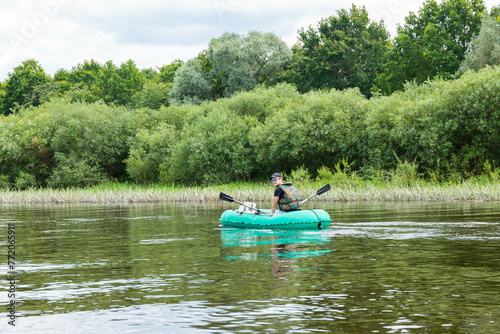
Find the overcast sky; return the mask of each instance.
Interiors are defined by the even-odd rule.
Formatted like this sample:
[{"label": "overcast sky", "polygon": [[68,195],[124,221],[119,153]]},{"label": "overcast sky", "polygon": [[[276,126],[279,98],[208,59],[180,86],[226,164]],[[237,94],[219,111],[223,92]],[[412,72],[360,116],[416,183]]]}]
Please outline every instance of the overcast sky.
[{"label": "overcast sky", "polygon": [[[417,12],[424,0],[358,0],[354,1],[310,0],[306,1],[285,0],[126,0],[0,0],[0,80],[4,80],[11,71],[25,60],[33,58],[52,76],[59,68],[70,69],[85,60],[94,59],[101,63],[112,60],[117,66],[131,58],[140,69],[160,67],[177,59],[185,60],[196,57],[199,52],[206,49],[211,39],[219,37],[224,31],[245,34],[252,30],[275,33],[290,45],[296,43],[298,28],[316,27],[319,20],[336,14],[337,10],[350,8],[352,3],[367,8],[370,19],[376,21],[383,20],[393,38],[397,24],[402,24],[409,11]],[[488,10],[499,0],[485,0]]]}]

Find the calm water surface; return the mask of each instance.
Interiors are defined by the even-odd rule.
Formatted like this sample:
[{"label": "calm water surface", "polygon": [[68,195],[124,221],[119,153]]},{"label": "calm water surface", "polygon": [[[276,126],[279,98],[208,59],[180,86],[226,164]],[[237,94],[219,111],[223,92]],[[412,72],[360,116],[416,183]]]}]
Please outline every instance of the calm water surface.
[{"label": "calm water surface", "polygon": [[[96,205],[0,206],[0,228],[2,232],[0,273],[5,286],[0,293],[0,332],[19,333],[319,333],[500,333],[500,203],[455,202],[451,203],[408,203],[308,204],[328,211],[334,220],[329,228],[321,230],[289,231],[222,228],[218,220],[223,210],[231,208],[231,204],[195,205]],[[8,224],[15,224],[16,316],[15,327],[8,325],[8,293],[7,238]]]}]

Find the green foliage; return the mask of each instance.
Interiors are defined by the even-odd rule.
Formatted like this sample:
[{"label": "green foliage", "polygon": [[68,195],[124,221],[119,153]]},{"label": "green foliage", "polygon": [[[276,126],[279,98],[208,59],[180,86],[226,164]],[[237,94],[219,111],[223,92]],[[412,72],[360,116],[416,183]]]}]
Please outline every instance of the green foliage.
[{"label": "green foliage", "polygon": [[371,96],[370,90],[373,85],[375,77],[384,70],[383,64],[385,55],[388,50],[390,43],[388,39],[389,35],[382,22],[378,23],[370,21],[365,7],[359,8],[353,4],[349,11],[343,9],[338,11],[336,16],[331,16],[320,21],[317,28],[299,29],[300,45],[294,48],[294,58],[279,74],[275,81],[283,81],[296,84],[300,92],[305,92],[315,89],[327,89],[334,88],[340,90],[357,87],[366,96]]},{"label": "green foliage", "polygon": [[[265,179],[274,171],[281,171],[296,179],[303,179],[308,175],[342,186],[353,186],[360,182],[361,178],[407,186],[413,185],[416,177],[425,176],[435,182],[450,181],[455,182],[479,175],[497,177],[500,166],[500,145],[496,135],[500,132],[500,66],[485,68],[477,72],[469,71],[452,81],[434,80],[420,85],[413,83],[405,85],[405,89],[388,96],[376,95],[368,99],[356,89],[320,91],[301,94],[290,84],[282,84],[272,87],[259,86],[251,91],[237,93],[230,98],[194,105],[161,106],[156,110],[145,108],[132,109],[103,103],[72,102],[65,98],[53,98],[37,107],[30,107],[8,116],[0,115],[0,173],[4,187],[68,187],[98,184],[104,180],[126,180],[143,183],[170,182],[189,184],[206,184]],[[80,83],[81,89],[93,94],[84,84]]]},{"label": "green foliage", "polygon": [[436,80],[420,86],[408,85],[405,92],[398,93],[386,98],[375,98],[370,100],[371,110],[367,118],[367,151],[369,158],[367,166],[388,170],[395,163],[392,151],[405,160],[417,162],[420,173],[439,175],[446,177],[459,173],[464,177],[481,172],[481,167],[487,159],[498,166],[500,159],[500,147],[496,135],[500,128],[500,67],[480,70],[477,74],[468,71],[460,79],[448,82],[441,80]]},{"label": "green foliage", "polygon": [[61,84],[55,81],[51,81],[44,84],[39,85],[35,86],[31,92],[25,95],[25,100],[23,106],[25,108],[33,106],[38,106],[44,103],[49,101],[50,99],[61,95]]},{"label": "green foliage", "polygon": [[361,179],[356,172],[352,171],[352,163],[349,163],[347,159],[341,159],[335,164],[333,172],[329,167],[323,166],[317,170],[317,174],[316,181],[320,183],[328,183],[335,187],[355,186],[362,183]]},{"label": "green foliage", "polygon": [[157,110],[162,106],[169,106],[170,102],[168,96],[172,86],[172,84],[159,83],[153,82],[147,82],[142,90],[136,92],[133,96],[129,104],[131,106],[135,108],[148,108]]},{"label": "green foliage", "polygon": [[130,60],[122,64],[118,69],[110,60],[105,64],[101,70],[97,79],[96,86],[97,95],[106,103],[114,103],[120,105],[126,105],[130,103],[133,95],[138,92],[141,91],[145,82],[145,78],[132,60]]},{"label": "green foliage", "polygon": [[[110,107],[103,104],[89,104],[75,103],[71,104],[66,100],[60,100],[56,99],[46,103],[37,108],[22,111],[18,114],[0,119],[0,126],[3,130],[0,134],[0,174],[9,176],[18,185],[32,186],[49,184],[53,186],[78,186],[89,182],[80,180],[70,171],[84,175],[86,179],[102,179],[102,174],[109,178],[117,178],[125,176],[125,166],[123,162],[128,152],[127,140],[131,133],[124,119],[126,115],[123,109]],[[95,174],[94,178],[89,174]],[[33,176],[28,179],[27,175]]]},{"label": "green foliage", "polygon": [[57,164],[47,182],[47,186],[53,188],[83,187],[92,186],[105,182],[108,179],[99,166],[88,161],[80,159],[73,155],[67,155],[56,153],[55,160]]},{"label": "green foliage", "polygon": [[15,188],[19,190],[24,190],[35,187],[37,184],[36,180],[34,175],[21,171],[18,175],[15,181]]},{"label": "green foliage", "polygon": [[273,33],[265,33],[254,31],[250,31],[245,37],[234,33],[226,33],[217,39],[212,39],[209,45],[208,53],[208,57],[213,65],[210,75],[213,78],[220,78],[222,82],[224,96],[230,96],[236,92],[241,91],[247,91],[264,82],[270,77],[285,63],[291,58],[291,52],[285,43]]},{"label": "green foliage", "polygon": [[0,175],[0,190],[8,190],[10,189],[12,185],[10,179],[11,178],[7,175]]},{"label": "green foliage", "polygon": [[410,187],[415,185],[419,179],[417,170],[418,165],[414,162],[410,162],[406,161],[402,162],[398,157],[397,159],[398,163],[394,171],[392,171],[391,176],[392,182],[396,185],[402,187]]},{"label": "green foliage", "polygon": [[459,72],[462,73],[468,70],[479,70],[487,66],[493,66],[500,65],[500,24],[496,20],[496,19],[488,15],[484,15],[481,22],[481,29],[478,35],[472,41],[472,49],[466,54],[465,58],[460,67]]},{"label": "green foliage", "polygon": [[126,168],[129,176],[132,180],[141,183],[153,183],[158,181],[160,176],[160,166],[166,169],[170,161],[171,150],[176,142],[177,136],[177,132],[174,126],[163,123],[161,123],[155,128],[150,130],[144,129],[140,130],[138,134],[131,140],[129,155],[125,161],[127,166]]},{"label": "green foliage", "polygon": [[404,83],[414,81],[419,84],[436,77],[450,79],[458,69],[470,45],[473,36],[479,32],[481,16],[485,9],[483,0],[445,0],[438,4],[435,0],[427,0],[419,10],[418,15],[412,12],[405,18],[405,24],[398,27],[398,35],[393,41],[394,46],[389,53],[384,72],[377,77],[375,90],[388,94],[403,88]]},{"label": "green foliage", "polygon": [[82,64],[79,64],[70,71],[60,70],[55,74],[54,79],[62,87],[61,91],[74,102],[83,102],[92,103],[101,100],[109,104],[126,105],[130,104],[135,93],[142,91],[146,78],[142,71],[140,71],[132,60],[122,63],[118,68],[111,60],[102,65],[94,60],[86,61]]},{"label": "green foliage", "polygon": [[[55,152],[66,157],[72,163],[72,157],[76,161],[83,161],[90,166],[101,168],[102,172],[110,177],[116,177],[124,174],[124,165],[123,161],[126,157],[128,149],[127,140],[130,134],[128,129],[124,125],[123,117],[126,115],[122,109],[110,107],[103,104],[87,104],[75,103],[69,105],[63,101],[43,105],[42,108],[51,113],[54,130],[50,143],[51,149]],[[60,157],[59,161],[66,161]]]},{"label": "green foliage", "polygon": [[247,116],[242,117],[229,110],[221,109],[214,109],[207,114],[199,117],[182,132],[180,141],[174,147],[172,151],[172,159],[168,177],[163,180],[178,181],[190,184],[201,184],[222,183],[237,180],[248,180],[253,174],[255,167],[255,155],[249,144],[249,132],[257,123],[256,119]]},{"label": "green foliage", "polygon": [[31,114],[30,117],[24,117],[25,113],[22,111],[18,114],[12,114],[7,117],[0,117],[0,152],[0,175],[9,176],[9,180],[15,180],[21,172],[35,176],[38,183],[43,184],[44,180],[49,176],[53,157],[53,153],[50,148],[49,140],[51,132],[50,122],[47,115],[35,113]]},{"label": "green foliage", "polygon": [[291,58],[291,52],[283,41],[273,33],[264,33],[251,31],[245,37],[234,33],[225,33],[217,39],[212,39],[206,52],[201,52],[197,58],[188,61],[177,70],[174,79],[174,85],[170,95],[173,104],[201,104],[202,101],[210,99],[215,100],[222,96],[228,97],[237,92],[248,91],[272,77],[279,68]]},{"label": "green foliage", "polygon": [[172,104],[192,104],[196,105],[201,104],[202,101],[207,99],[211,90],[211,85],[209,80],[205,73],[202,71],[200,61],[196,59],[193,59],[188,61],[176,71],[172,89],[170,92],[170,97]]},{"label": "green foliage", "polygon": [[297,169],[292,170],[290,174],[290,177],[292,181],[296,184],[305,183],[307,183],[311,181],[311,176],[308,170],[302,166]]},{"label": "green foliage", "polygon": [[282,107],[276,108],[272,115],[265,120],[264,124],[260,124],[251,131],[250,140],[256,154],[256,158],[261,167],[270,170],[283,170],[287,173],[296,166],[303,166],[311,171],[315,171],[323,165],[332,165],[344,156],[361,163],[362,157],[361,145],[365,126],[364,122],[367,99],[357,90],[348,90],[341,92],[333,90],[329,92],[313,92],[303,95],[295,101],[291,101]]},{"label": "green foliage", "polygon": [[159,73],[157,77],[157,81],[160,83],[168,84],[169,83],[173,83],[176,71],[185,63],[181,60],[177,59],[178,60],[174,60],[171,64],[162,66],[163,67],[159,68]]},{"label": "green foliage", "polygon": [[50,81],[51,79],[45,72],[35,59],[30,59],[25,61],[19,66],[14,69],[14,72],[9,74],[4,87],[5,94],[2,98],[2,113],[7,115],[17,108],[24,105],[27,101],[32,93],[34,88],[39,85],[42,85]]},{"label": "green foliage", "polygon": [[71,69],[73,70],[69,72],[61,70],[55,75],[54,79],[57,81],[67,81],[73,85],[78,84],[84,84],[90,91],[95,86],[102,70],[103,66],[93,59],[89,61],[85,60],[83,64],[79,64]]},{"label": "green foliage", "polygon": [[240,115],[244,116],[244,115],[256,117],[260,122],[264,122],[266,118],[272,115],[276,110],[292,103],[300,104],[303,98],[291,84],[278,84],[267,88],[261,85],[248,92],[241,92],[234,94],[231,98],[218,100],[215,104],[220,105],[224,108],[234,111]]}]

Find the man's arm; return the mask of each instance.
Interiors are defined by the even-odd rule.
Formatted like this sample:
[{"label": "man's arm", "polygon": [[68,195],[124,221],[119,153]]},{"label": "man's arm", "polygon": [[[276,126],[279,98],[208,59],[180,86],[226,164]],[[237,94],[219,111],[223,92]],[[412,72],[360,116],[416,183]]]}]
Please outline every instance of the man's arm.
[{"label": "man's arm", "polygon": [[273,201],[271,210],[271,214],[274,214],[275,210],[276,212],[278,201],[279,201],[279,197],[278,196],[274,196],[273,199]]}]

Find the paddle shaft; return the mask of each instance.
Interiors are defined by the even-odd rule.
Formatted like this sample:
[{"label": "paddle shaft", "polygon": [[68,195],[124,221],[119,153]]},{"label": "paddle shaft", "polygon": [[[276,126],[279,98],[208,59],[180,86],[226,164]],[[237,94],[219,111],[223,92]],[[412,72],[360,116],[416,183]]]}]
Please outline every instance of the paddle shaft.
[{"label": "paddle shaft", "polygon": [[255,210],[256,212],[257,213],[265,215],[270,215],[267,213],[263,213],[265,212],[260,211],[260,209],[251,207],[243,203],[233,199],[233,198],[223,193],[221,193],[219,198],[222,200],[230,202],[234,202],[244,206],[252,210]]},{"label": "paddle shaft", "polygon": [[318,195],[316,194],[313,195],[300,202],[300,206],[301,205],[310,199]]},{"label": "paddle shaft", "polygon": [[327,184],[319,190],[313,195],[300,202],[300,206],[301,205],[310,199],[318,195],[320,195],[330,190],[330,186],[331,185]]}]

